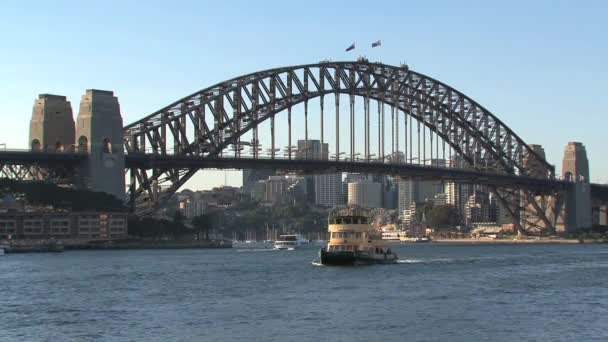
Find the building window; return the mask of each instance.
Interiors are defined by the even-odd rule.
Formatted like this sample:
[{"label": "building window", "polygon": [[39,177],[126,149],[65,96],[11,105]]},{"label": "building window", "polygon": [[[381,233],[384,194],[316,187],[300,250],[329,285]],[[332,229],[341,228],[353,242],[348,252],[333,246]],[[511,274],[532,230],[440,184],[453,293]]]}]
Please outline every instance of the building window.
[{"label": "building window", "polygon": [[0,220],[0,235],[11,235],[16,234],[16,221],[14,220]]},{"label": "building window", "polygon": [[51,219],[49,223],[50,225],[50,233],[53,235],[66,235],[70,233],[70,221],[67,219]]},{"label": "building window", "polygon": [[43,221],[39,219],[25,219],[23,222],[23,231],[25,235],[32,234],[30,235],[42,234],[43,230]]}]

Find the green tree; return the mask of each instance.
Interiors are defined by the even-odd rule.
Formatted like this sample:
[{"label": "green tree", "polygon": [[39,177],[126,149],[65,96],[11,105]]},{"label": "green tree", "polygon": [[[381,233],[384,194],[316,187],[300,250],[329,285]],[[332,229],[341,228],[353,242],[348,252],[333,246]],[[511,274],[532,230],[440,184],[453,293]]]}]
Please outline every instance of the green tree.
[{"label": "green tree", "polygon": [[458,224],[459,218],[458,212],[455,207],[448,205],[443,206],[436,206],[431,209],[427,212],[427,218],[428,222],[434,229],[443,230],[453,228]]}]

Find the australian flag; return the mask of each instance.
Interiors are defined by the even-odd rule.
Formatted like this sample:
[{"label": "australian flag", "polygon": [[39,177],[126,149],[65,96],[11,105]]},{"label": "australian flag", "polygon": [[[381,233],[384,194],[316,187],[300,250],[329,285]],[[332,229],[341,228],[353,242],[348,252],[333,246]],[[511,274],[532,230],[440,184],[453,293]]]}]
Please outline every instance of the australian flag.
[{"label": "australian flag", "polygon": [[372,43],[371,47],[374,48],[380,46],[381,46],[381,40],[379,40],[377,41]]},{"label": "australian flag", "polygon": [[351,43],[353,44],[347,48],[346,51],[347,52],[355,49],[355,43]]}]

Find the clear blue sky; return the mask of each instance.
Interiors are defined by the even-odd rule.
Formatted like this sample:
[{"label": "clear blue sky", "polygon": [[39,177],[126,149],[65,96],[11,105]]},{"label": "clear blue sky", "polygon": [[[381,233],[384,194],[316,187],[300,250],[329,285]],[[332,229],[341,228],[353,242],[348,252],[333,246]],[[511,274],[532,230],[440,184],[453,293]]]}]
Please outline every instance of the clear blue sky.
[{"label": "clear blue sky", "polygon": [[[125,124],[130,123],[190,93],[235,76],[272,67],[315,62],[325,59],[349,60],[364,52],[372,60],[392,64],[407,62],[412,69],[436,78],[462,91],[496,114],[527,142],[543,144],[550,162],[560,167],[563,146],[569,141],[582,141],[587,147],[593,181],[608,182],[608,160],[605,156],[608,118],[608,103],[605,99],[608,88],[608,1],[387,1],[382,6],[380,1],[66,1],[6,1],[0,6],[0,142],[12,147],[26,148],[29,121],[34,100],[39,93],[53,93],[69,96],[76,115],[80,97],[87,88],[114,90],[120,101]],[[196,185],[204,188],[224,182],[223,172],[209,172],[207,177],[197,177]],[[359,49],[379,39],[384,42],[380,49]],[[353,55],[343,51],[354,41],[359,44]],[[229,184],[241,183],[235,173],[230,173]]]}]

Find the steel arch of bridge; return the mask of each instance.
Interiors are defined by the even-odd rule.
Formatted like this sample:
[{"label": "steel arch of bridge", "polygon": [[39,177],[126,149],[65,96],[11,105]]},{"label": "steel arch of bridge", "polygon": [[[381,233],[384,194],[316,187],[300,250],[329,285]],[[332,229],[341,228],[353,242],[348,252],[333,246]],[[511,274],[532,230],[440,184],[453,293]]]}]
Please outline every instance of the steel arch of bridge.
[{"label": "steel arch of bridge", "polygon": [[[126,154],[150,153],[160,155],[186,155],[199,158],[217,158],[232,146],[237,158],[240,152],[241,136],[253,130],[254,144],[259,142],[257,126],[270,118],[274,132],[274,116],[286,110],[291,123],[291,108],[303,102],[308,113],[308,100],[321,97],[321,125],[323,125],[323,105],[325,96],[335,94],[337,107],[340,94],[363,97],[368,107],[370,99],[388,105],[406,113],[435,133],[468,163],[480,169],[476,162],[482,160],[485,167],[501,173],[525,176],[532,175],[526,165],[538,165],[542,169],[540,177],[554,178],[554,167],[541,157],[497,117],[473,100],[457,90],[432,78],[409,69],[406,65],[398,67],[360,60],[356,62],[328,62],[271,69],[234,78],[194,93],[124,128]],[[152,170],[150,174],[144,169],[131,169],[130,197],[139,205],[158,204],[179,189],[199,169],[181,169],[165,168]],[[369,142],[369,133],[366,133],[366,147]],[[367,147],[365,158],[369,158],[370,152]],[[274,133],[271,140],[274,152]],[[320,140],[324,141],[323,127]],[[254,158],[257,150],[254,145]],[[289,138],[291,147],[291,128]],[[353,140],[351,127],[351,145]]]}]

